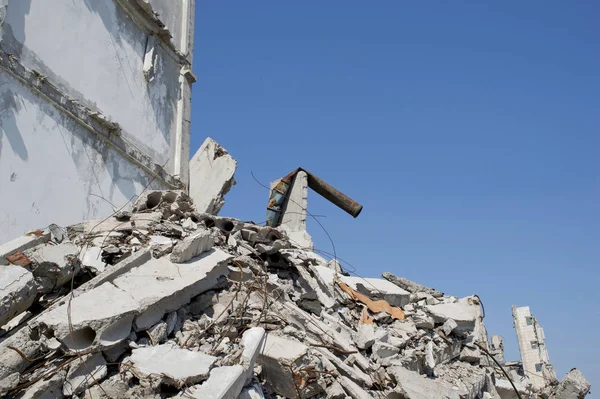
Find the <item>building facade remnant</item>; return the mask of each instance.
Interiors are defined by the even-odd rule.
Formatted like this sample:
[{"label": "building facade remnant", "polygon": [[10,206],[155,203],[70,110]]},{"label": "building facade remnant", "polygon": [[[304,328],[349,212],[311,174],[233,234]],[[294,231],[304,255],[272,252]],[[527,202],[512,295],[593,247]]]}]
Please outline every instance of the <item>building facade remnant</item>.
[{"label": "building facade remnant", "polygon": [[512,312],[514,324],[517,334],[524,374],[529,380],[534,389],[541,389],[549,383],[557,380],[555,372],[549,358],[543,329],[532,315],[529,306],[521,307],[513,306]]}]

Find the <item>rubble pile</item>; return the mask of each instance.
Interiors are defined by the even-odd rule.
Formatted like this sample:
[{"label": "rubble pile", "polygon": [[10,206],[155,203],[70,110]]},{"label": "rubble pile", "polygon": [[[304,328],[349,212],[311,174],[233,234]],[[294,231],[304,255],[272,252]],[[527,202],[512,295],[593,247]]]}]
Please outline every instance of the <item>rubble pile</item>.
[{"label": "rubble pile", "polygon": [[[489,344],[479,297],[457,298],[385,272],[382,279],[354,277],[344,272],[337,259],[327,259],[292,242],[284,230],[197,212],[191,199],[181,191],[149,191],[140,196],[129,211],[121,211],[104,220],[88,221],[63,229],[57,226],[35,231],[0,247],[0,394],[10,398],[156,398],[179,397],[208,399],[309,398],[343,399],[506,398],[517,393],[504,389],[502,372],[487,354],[498,349]],[[520,397],[577,398],[586,396],[590,383],[575,369],[559,384],[553,384],[538,394],[525,390]]]}]

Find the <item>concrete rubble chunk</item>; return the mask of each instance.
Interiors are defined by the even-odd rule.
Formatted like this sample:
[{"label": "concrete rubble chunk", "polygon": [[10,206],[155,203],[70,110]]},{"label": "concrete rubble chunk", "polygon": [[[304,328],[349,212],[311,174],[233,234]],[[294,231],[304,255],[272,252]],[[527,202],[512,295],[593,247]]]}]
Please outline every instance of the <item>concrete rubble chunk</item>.
[{"label": "concrete rubble chunk", "polygon": [[152,347],[146,347],[134,349],[131,355],[126,362],[131,365],[140,376],[159,378],[164,383],[178,387],[192,385],[204,380],[208,377],[209,373],[217,358],[203,353],[180,348],[175,344],[168,342],[168,343]]},{"label": "concrete rubble chunk", "polygon": [[238,397],[242,390],[245,382],[244,373],[244,368],[238,364],[233,366],[224,366],[216,368],[211,371],[210,376],[203,384],[194,386],[185,391],[185,397],[204,399],[233,399]]},{"label": "concrete rubble chunk", "polygon": [[189,168],[190,180],[189,189],[190,195],[198,212],[217,215],[224,204],[224,197],[235,184],[234,174],[238,163],[229,155],[227,151],[211,138],[207,138],[189,162]]},{"label": "concrete rubble chunk", "polygon": [[69,396],[81,393],[104,378],[107,374],[107,367],[106,362],[101,353],[96,353],[91,355],[87,355],[74,361],[67,374],[63,389],[63,393],[65,396]]},{"label": "concrete rubble chunk", "polygon": [[408,370],[404,368],[395,366],[397,367],[391,367],[387,370],[394,378],[397,385],[394,391],[400,394],[400,398],[409,399],[430,399],[434,398],[445,399],[461,399],[457,392],[444,386],[439,384],[432,380],[413,371]]},{"label": "concrete rubble chunk", "polygon": [[12,318],[25,311],[33,304],[37,294],[37,292],[33,274],[24,268],[19,266],[8,265],[6,266],[0,266],[0,326],[3,326],[11,320]]},{"label": "concrete rubble chunk", "polygon": [[582,399],[589,393],[591,386],[582,373],[577,369],[571,369],[560,383],[556,392],[555,399]]},{"label": "concrete rubble chunk", "polygon": [[[337,260],[329,260],[311,250],[293,233],[305,233],[305,183],[300,172],[290,194],[303,206],[285,209],[283,226],[272,228],[233,218],[216,216],[236,168],[228,154],[209,139],[194,161],[201,167],[196,194],[201,195],[199,210],[184,190],[144,190],[131,209],[120,211],[102,221],[89,221],[65,228],[50,226],[51,234],[40,230],[1,247],[0,258],[12,264],[0,266],[0,359],[0,396],[20,398],[88,397],[95,399],[126,397],[138,398],[189,397],[212,399],[318,398],[323,399],[513,399],[511,385],[475,342],[501,362],[523,397],[560,399],[584,397],[591,387],[580,372],[572,370],[559,385],[546,354],[543,330],[527,308],[513,308],[513,316],[520,323],[519,344],[535,354],[525,362],[504,362],[502,337],[488,338],[481,301],[477,295],[460,299],[385,272],[384,279],[349,277]],[[527,370],[536,369],[542,359],[543,373],[536,386]]]},{"label": "concrete rubble chunk", "polygon": [[80,251],[78,247],[71,243],[65,242],[58,245],[42,245],[29,250],[25,254],[32,262],[30,266],[36,282],[39,293],[48,293],[58,288],[71,281],[72,277],[80,272],[81,266],[78,257]]},{"label": "concrete rubble chunk", "polygon": [[[313,242],[311,237],[308,233],[306,229],[308,185],[308,176],[305,171],[299,170],[292,183],[288,198],[287,204],[283,210],[283,214],[281,217],[281,222],[280,229],[286,232],[290,240],[298,247],[310,250],[313,250]],[[273,182],[270,189],[274,188]]]},{"label": "concrete rubble chunk", "polygon": [[50,241],[50,232],[41,230],[26,234],[6,243],[0,245],[0,266],[10,264],[6,257],[17,252],[22,252],[46,242]]},{"label": "concrete rubble chunk", "polygon": [[432,315],[436,323],[444,323],[449,319],[453,319],[457,325],[456,329],[465,332],[473,331],[479,314],[479,305],[469,303],[468,298],[464,298],[458,302],[433,305],[426,305],[425,307],[426,311]]},{"label": "concrete rubble chunk", "polygon": [[410,293],[424,292],[429,294],[435,298],[438,298],[444,296],[444,294],[434,289],[430,288],[409,280],[405,278],[398,277],[389,272],[382,273],[383,278],[389,281]]},{"label": "concrete rubble chunk", "polygon": [[204,231],[199,231],[190,236],[185,238],[176,245],[175,246],[171,254],[171,261],[175,263],[183,263],[211,249],[214,244],[214,239],[208,230],[202,230]]},{"label": "concrete rubble chunk", "polygon": [[387,280],[372,278],[349,277],[343,276],[341,280],[357,291],[369,296],[373,298],[377,297],[386,301],[392,306],[399,307],[403,307],[409,303],[410,293]]},{"label": "concrete rubble chunk", "polygon": [[341,376],[341,383],[344,389],[352,399],[371,399],[372,395],[370,394],[353,381],[345,376]]}]

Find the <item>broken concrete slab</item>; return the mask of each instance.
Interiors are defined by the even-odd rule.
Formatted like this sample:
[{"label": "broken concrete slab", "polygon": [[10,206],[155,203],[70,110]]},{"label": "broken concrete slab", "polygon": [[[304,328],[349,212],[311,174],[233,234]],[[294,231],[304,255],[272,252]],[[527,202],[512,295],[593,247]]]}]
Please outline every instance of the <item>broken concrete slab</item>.
[{"label": "broken concrete slab", "polygon": [[374,278],[351,277],[343,276],[342,275],[341,280],[357,291],[369,296],[374,299],[376,298],[386,300],[391,306],[402,307],[409,303],[410,293],[396,285],[386,280]]},{"label": "broken concrete slab", "polygon": [[480,306],[470,302],[470,297],[461,299],[459,302],[451,303],[446,303],[435,305],[429,305],[425,306],[425,310],[432,315],[436,323],[443,323],[452,318],[457,324],[456,330],[463,332],[473,331],[480,311]]},{"label": "broken concrete slab", "polygon": [[36,285],[33,274],[24,268],[19,266],[7,265],[5,266],[0,266],[0,326],[4,326],[7,323],[14,317],[28,309],[34,303],[37,293]]},{"label": "broken concrete slab", "polygon": [[189,162],[190,179],[189,186],[189,193],[198,212],[217,215],[224,204],[224,197],[235,184],[234,174],[236,169],[237,164],[236,160],[231,157],[226,150],[211,138],[207,138]]},{"label": "broken concrete slab", "polygon": [[265,342],[258,359],[258,364],[261,365],[263,374],[270,377],[267,382],[270,388],[275,392],[285,397],[296,397],[296,390],[294,381],[288,366],[295,367],[293,363],[307,353],[308,347],[302,343],[268,333],[265,338]]},{"label": "broken concrete slab", "polygon": [[555,397],[557,399],[583,399],[589,393],[591,386],[582,373],[577,369],[575,368],[570,370],[560,383],[556,392]]},{"label": "broken concrete slab", "polygon": [[383,278],[389,281],[410,293],[414,293],[421,292],[427,293],[431,295],[435,298],[439,298],[445,295],[443,293],[431,288],[422,285],[407,279],[396,276],[389,272],[382,273]]},{"label": "broken concrete slab", "polygon": [[358,327],[357,332],[353,335],[353,339],[358,348],[363,350],[368,349],[374,344],[375,340],[375,329],[373,324],[363,324]]},{"label": "broken concrete slab", "polygon": [[366,391],[353,381],[349,378],[345,376],[341,376],[341,384],[345,390],[352,399],[371,399],[374,397]]},{"label": "broken concrete slab", "polygon": [[211,249],[214,244],[214,239],[209,230],[201,230],[185,238],[175,245],[171,254],[171,261],[175,263],[183,263]]},{"label": "broken concrete slab", "polygon": [[127,338],[130,332],[134,318],[141,304],[129,294],[110,283],[106,283],[73,299],[70,304],[70,311],[68,303],[42,314],[34,323],[41,326],[43,330],[47,329],[52,330],[54,336],[64,344],[69,350],[76,351],[89,350],[96,348],[106,349],[117,344]]},{"label": "broken concrete slab", "polygon": [[138,331],[147,329],[162,319],[165,314],[173,311],[190,302],[192,298],[215,287],[219,282],[219,277],[227,275],[228,269],[226,263],[233,257],[220,249],[212,249],[183,264],[175,264],[165,258],[153,259],[147,262],[114,280],[112,284],[130,295],[139,303],[138,310],[139,315],[135,319],[134,328]]},{"label": "broken concrete slab", "polygon": [[34,276],[39,293],[48,293],[58,288],[71,281],[72,277],[80,272],[81,266],[78,257],[80,250],[76,245],[64,241],[61,245],[42,245],[26,251],[25,255],[31,260],[30,268]]},{"label": "broken concrete slab", "polygon": [[245,385],[249,383],[253,376],[255,362],[260,353],[265,341],[266,336],[265,329],[261,327],[254,327],[245,331],[242,337],[240,345],[243,349],[241,360],[241,364],[244,368],[245,380]]},{"label": "broken concrete slab", "polygon": [[25,393],[19,396],[19,399],[46,399],[63,398],[63,388],[67,372],[64,370],[58,370],[55,374],[48,379],[41,379],[28,388]]},{"label": "broken concrete slab", "polygon": [[453,390],[441,385],[430,379],[417,373],[398,366],[388,368],[388,373],[394,377],[397,385],[394,391],[400,394],[402,399],[429,399],[433,398],[440,399],[461,399],[458,393]]},{"label": "broken concrete slab", "polygon": [[16,253],[17,252],[23,252],[29,249],[44,243],[50,240],[50,232],[46,231],[38,230],[16,238],[13,240],[0,245],[0,266],[10,264],[7,257]]},{"label": "broken concrete slab", "polygon": [[135,369],[136,373],[144,377],[151,377],[156,378],[169,385],[180,387],[192,385],[204,380],[208,377],[209,373],[217,358],[200,352],[180,348],[172,342],[168,342],[162,345],[134,349],[131,355],[125,362]]},{"label": "broken concrete slab", "polygon": [[86,355],[74,361],[67,374],[63,389],[63,393],[65,396],[69,396],[81,393],[104,378],[107,374],[107,365],[105,360],[101,353],[94,353],[96,354]]},{"label": "broken concrete slab", "polygon": [[244,368],[238,364],[233,366],[224,366],[216,368],[211,371],[210,376],[203,384],[194,386],[185,391],[184,396],[187,397],[202,399],[230,399],[238,398],[245,384],[244,372]]}]

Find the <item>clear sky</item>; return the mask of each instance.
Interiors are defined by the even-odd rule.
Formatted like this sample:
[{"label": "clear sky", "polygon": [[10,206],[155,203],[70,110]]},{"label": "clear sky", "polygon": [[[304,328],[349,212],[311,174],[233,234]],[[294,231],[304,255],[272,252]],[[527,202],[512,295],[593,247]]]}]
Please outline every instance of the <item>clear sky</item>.
[{"label": "clear sky", "polygon": [[[600,326],[600,28],[600,4],[596,1],[467,2],[459,1],[276,1],[196,1],[194,69],[199,81],[193,86],[192,154],[208,135],[218,141],[238,160],[237,181],[221,214],[263,223],[268,192],[254,181],[251,172],[264,184],[302,166],[362,203],[365,209],[356,220],[313,192],[309,192],[309,212],[327,216],[320,219],[334,240],[338,256],[354,265],[359,276],[378,277],[385,270],[461,297],[477,293],[485,303],[487,332],[504,336],[507,360],[519,359],[516,333],[512,326],[511,305],[528,306],[545,330],[550,357],[560,378],[573,367],[581,369],[593,385],[600,389],[598,330]],[[317,248],[332,253],[330,241],[313,220],[308,224]]]}]

